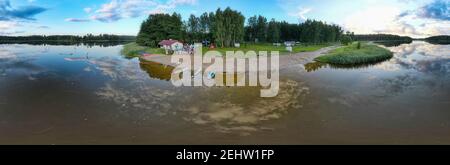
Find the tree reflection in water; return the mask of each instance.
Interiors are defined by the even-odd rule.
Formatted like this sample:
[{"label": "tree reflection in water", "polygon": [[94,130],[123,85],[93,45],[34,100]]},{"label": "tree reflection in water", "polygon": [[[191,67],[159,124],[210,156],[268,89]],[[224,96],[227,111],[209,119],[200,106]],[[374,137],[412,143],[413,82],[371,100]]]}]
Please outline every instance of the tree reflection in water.
[{"label": "tree reflection in water", "polygon": [[166,81],[170,81],[171,79],[171,75],[173,71],[175,68],[171,66],[165,65],[159,63],[147,61],[141,61],[140,63],[140,67],[143,71],[147,72],[150,77],[153,78]]}]

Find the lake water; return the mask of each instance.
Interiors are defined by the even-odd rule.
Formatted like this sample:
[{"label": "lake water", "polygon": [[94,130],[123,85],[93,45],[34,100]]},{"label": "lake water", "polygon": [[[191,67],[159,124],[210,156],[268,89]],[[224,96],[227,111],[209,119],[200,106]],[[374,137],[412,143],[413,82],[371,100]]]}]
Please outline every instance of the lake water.
[{"label": "lake water", "polygon": [[395,54],[393,59],[373,65],[345,68],[314,63],[293,65],[280,71],[280,94],[274,98],[259,98],[260,89],[256,87],[186,87],[176,88],[168,81],[173,68],[155,63],[142,63],[137,59],[127,59],[120,55],[121,45],[107,47],[75,45],[71,46],[11,44],[0,45],[0,144],[450,144],[450,45],[434,45],[424,42],[416,42],[389,47]]}]

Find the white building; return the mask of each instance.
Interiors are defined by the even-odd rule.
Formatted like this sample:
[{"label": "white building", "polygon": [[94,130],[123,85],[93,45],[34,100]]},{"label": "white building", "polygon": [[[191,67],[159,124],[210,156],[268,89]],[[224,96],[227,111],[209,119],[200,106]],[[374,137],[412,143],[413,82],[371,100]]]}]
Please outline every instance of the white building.
[{"label": "white building", "polygon": [[171,40],[164,40],[158,43],[160,44],[158,45],[162,46],[160,47],[166,50],[166,54],[169,54],[169,50],[173,51],[174,53],[179,52],[183,50],[183,43],[179,42],[180,41],[169,39]]}]

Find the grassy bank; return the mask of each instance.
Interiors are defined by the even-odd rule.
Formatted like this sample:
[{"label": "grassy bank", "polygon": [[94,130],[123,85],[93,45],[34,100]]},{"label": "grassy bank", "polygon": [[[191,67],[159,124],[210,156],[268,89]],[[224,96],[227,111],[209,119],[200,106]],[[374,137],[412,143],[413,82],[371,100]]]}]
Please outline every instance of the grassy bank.
[{"label": "grassy bank", "polygon": [[122,54],[128,57],[138,57],[142,54],[144,53],[155,54],[165,54],[165,50],[160,48],[152,48],[143,46],[139,46],[137,43],[133,42],[134,43],[131,43],[124,45],[122,50],[121,51]]},{"label": "grassy bank", "polygon": [[329,54],[316,58],[315,60],[320,62],[333,64],[348,65],[354,65],[372,63],[383,61],[389,59],[393,57],[393,53],[386,49],[373,44],[366,44],[362,43],[360,49],[358,49],[358,43],[354,43],[351,45],[347,46],[333,50]]},{"label": "grassy bank", "polygon": [[[273,46],[272,44],[266,43],[263,43],[259,44],[241,44],[241,47],[239,48],[232,47],[228,48],[220,48],[210,49],[206,47],[203,48],[203,54],[207,53],[206,52],[211,50],[218,51],[224,55],[225,55],[227,51],[242,51],[245,53],[249,51],[253,51],[257,52],[262,51],[268,51],[270,54],[270,51],[279,51],[281,55],[282,54],[287,54],[289,53],[284,45],[280,46]],[[326,47],[330,46],[330,44],[319,44],[317,45],[304,45],[294,46],[292,52],[292,53],[307,52],[315,51],[320,49]]]},{"label": "grassy bank", "polygon": [[[249,51],[253,51],[257,52],[262,51],[279,51],[281,55],[282,54],[287,54],[289,53],[284,45],[282,46],[274,46],[271,44],[266,44],[264,43],[260,44],[250,44],[244,45],[244,44],[239,48],[233,48],[235,47],[227,48],[220,48],[210,49],[207,47],[203,47],[203,54],[204,54],[208,51],[215,50],[213,51],[218,51],[223,54],[221,55],[226,55],[227,50],[228,51],[242,51],[245,53]],[[165,54],[165,50],[163,49],[157,48],[153,48],[142,46],[140,46],[134,42],[124,45],[124,46],[121,52],[122,54],[127,56],[128,57],[137,57],[144,53],[155,54]],[[306,45],[294,46],[293,48],[293,52],[291,53],[308,52],[315,51],[320,49],[326,47],[330,46],[332,44],[320,44],[316,45]]]}]

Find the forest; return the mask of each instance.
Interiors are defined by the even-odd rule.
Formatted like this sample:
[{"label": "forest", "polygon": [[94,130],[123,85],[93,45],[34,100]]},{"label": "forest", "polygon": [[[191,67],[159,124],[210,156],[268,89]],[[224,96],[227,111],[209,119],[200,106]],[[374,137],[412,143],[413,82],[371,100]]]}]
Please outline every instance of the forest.
[{"label": "forest", "polygon": [[255,42],[257,41],[262,42],[268,42],[273,43],[287,41],[299,41],[305,43],[321,43],[334,42],[339,41],[344,32],[340,26],[334,25],[329,25],[323,22],[314,20],[306,20],[305,22],[298,24],[291,24],[287,22],[283,21],[276,21],[275,19],[271,19],[268,23],[267,18],[261,16],[255,16],[248,19],[248,24],[245,28],[245,37],[246,41]]},{"label": "forest", "polygon": [[172,39],[181,40],[189,43],[206,41],[215,43],[221,47],[228,47],[237,42],[242,42],[244,37],[244,29],[245,17],[240,12],[227,8],[224,10],[219,9],[215,12],[205,13],[199,17],[191,15],[188,21],[183,22],[181,16],[175,12],[171,15],[167,14],[158,14],[150,15],[142,24],[137,37],[137,44],[144,46],[157,47],[158,42],[165,39]]},{"label": "forest", "polygon": [[442,35],[438,36],[434,36],[426,38],[425,41],[430,42],[428,43],[439,44],[450,44],[450,36],[446,35]]},{"label": "forest", "polygon": [[352,35],[352,39],[359,41],[405,41],[409,42],[413,40],[413,38],[406,36],[402,36],[387,34],[368,34],[366,35]]},{"label": "forest", "polygon": [[334,42],[339,41],[344,34],[344,30],[339,25],[330,25],[324,22],[312,20],[308,20],[299,24],[294,24],[283,21],[277,21],[274,19],[269,20],[263,16],[254,16],[249,18],[246,25],[246,19],[241,12],[227,8],[224,11],[219,8],[215,12],[205,13],[199,16],[191,15],[186,21],[182,21],[181,15],[176,13],[170,14],[158,14],[150,15],[142,24],[137,37],[137,44],[144,46],[157,47],[158,42],[165,39],[174,39],[183,41],[189,43],[199,42],[206,43],[213,43],[218,47],[231,47],[235,43],[249,42],[250,43],[257,43],[261,42],[276,43],[287,41],[297,41],[305,43],[312,43],[316,44]]}]

